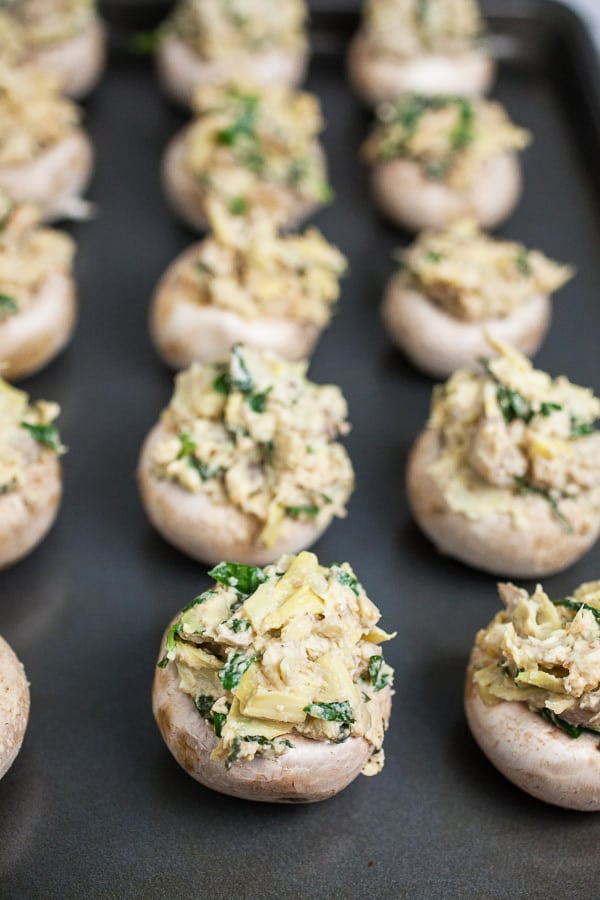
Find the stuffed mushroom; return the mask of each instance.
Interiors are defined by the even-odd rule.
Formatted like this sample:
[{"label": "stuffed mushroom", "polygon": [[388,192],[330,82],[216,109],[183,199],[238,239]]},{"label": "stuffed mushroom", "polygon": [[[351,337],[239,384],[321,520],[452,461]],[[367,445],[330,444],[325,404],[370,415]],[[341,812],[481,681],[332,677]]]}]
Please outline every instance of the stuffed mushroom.
[{"label": "stuffed mushroom", "polygon": [[153,690],[153,709],[160,731],[174,757],[191,776],[211,789],[241,798],[273,802],[310,802],[329,798],[347,786],[358,774],[375,775],[384,766],[382,743],[390,714],[393,671],[385,662],[378,645],[394,637],[377,626],[380,615],[347,563],[322,566],[315,555],[304,551],[297,556],[285,556],[264,569],[224,562],[209,573],[217,583],[186,606],[167,630],[162,642]]},{"label": "stuffed mushroom", "polygon": [[201,231],[207,228],[207,207],[209,200],[219,203],[232,214],[244,216],[256,208],[264,211],[279,225],[291,227],[310,215],[331,197],[324,156],[317,137],[323,126],[319,101],[313,94],[291,90],[283,86],[249,87],[233,84],[197,88],[194,98],[195,120],[174,138],[168,147],[163,162],[163,179],[168,199],[174,211],[191,227]]},{"label": "stuffed mushroom", "polygon": [[583,584],[569,597],[552,601],[539,584],[532,594],[511,584],[499,584],[499,592],[505,607],[477,636],[467,673],[465,689],[465,709],[470,729],[479,746],[499,771],[520,788],[537,798],[562,807],[585,811],[600,811],[600,689],[600,581]]},{"label": "stuffed mushroom", "polygon": [[513,124],[500,103],[457,96],[431,97],[408,95],[395,102],[379,106],[377,126],[363,147],[364,158],[373,166],[371,181],[374,198],[381,211],[395,223],[412,232],[427,228],[443,228],[460,218],[472,217],[484,228],[493,228],[507,218],[517,203],[521,190],[521,172],[516,153],[530,143],[530,132]]},{"label": "stuffed mushroom", "polygon": [[154,343],[163,359],[174,368],[188,367],[194,360],[212,362],[226,357],[233,345],[241,341],[255,349],[271,349],[290,361],[309,357],[322,329],[329,323],[332,307],[339,295],[339,280],[346,267],[345,257],[314,228],[299,235],[280,236],[268,217],[261,216],[252,224],[217,207],[210,216],[213,231],[204,241],[191,247],[175,260],[160,280],[151,306],[150,329]]},{"label": "stuffed mushroom", "polygon": [[383,101],[397,99],[408,92],[427,95],[454,94],[467,96],[484,94],[488,91],[494,75],[494,63],[485,45],[485,29],[476,0],[366,0],[362,25],[351,43],[348,56],[349,75],[357,93],[366,104],[375,105]]},{"label": "stuffed mushroom", "polygon": [[40,208],[45,222],[67,217],[81,217],[88,209],[80,195],[87,185],[92,172],[92,150],[89,140],[79,124],[80,112],[75,104],[60,95],[57,78],[29,65],[12,66],[5,60],[0,60],[0,186],[18,203],[30,203]]},{"label": "stuffed mushroom", "polygon": [[416,522],[441,551],[479,569],[506,576],[533,577],[557,572],[572,564],[591,548],[600,533],[600,434],[594,424],[600,413],[600,402],[592,391],[534,369],[530,361],[508,345],[493,342],[499,356],[486,361],[484,373],[458,369],[446,384],[435,389],[429,422],[412,449],[408,466],[408,496]]},{"label": "stuffed mushroom", "polygon": [[9,380],[22,378],[39,370],[64,349],[72,334],[76,318],[76,291],[72,271],[75,244],[66,233],[39,226],[39,210],[31,206],[16,206],[0,190],[0,359],[3,363],[2,375]]},{"label": "stuffed mushroom", "polygon": [[538,251],[531,251],[519,243],[495,239],[481,232],[474,220],[464,219],[441,231],[425,231],[401,256],[402,267],[391,279],[386,289],[381,311],[387,331],[394,342],[418,368],[435,377],[446,377],[460,367],[473,366],[489,351],[488,335],[508,342],[530,357],[537,351],[548,329],[551,316],[550,293],[561,287],[573,274],[571,267],[553,262]]},{"label": "stuffed mushroom", "polygon": [[192,557],[208,563],[231,558],[243,563],[262,565],[313,544],[336,516],[342,516],[353,487],[353,470],[346,451],[336,438],[348,431],[346,403],[338,386],[317,386],[306,379],[306,363],[289,363],[273,354],[235,345],[226,361],[219,363],[196,363],[176,377],[174,396],[144,443],[137,472],[143,503],[151,522],[172,544]]},{"label": "stuffed mushroom", "polygon": [[23,666],[7,642],[0,635],[0,779],[4,776],[15,760],[21,747],[28,721],[30,704],[29,688]]},{"label": "stuffed mushroom", "polygon": [[30,404],[27,394],[0,380],[0,568],[5,568],[28,554],[44,537],[53,523],[58,511],[62,490],[62,479],[59,458],[64,449],[54,422],[60,411],[57,404],[41,401]]},{"label": "stuffed mushroom", "polygon": [[0,15],[0,45],[6,59],[6,51],[14,61],[32,63],[57,78],[64,93],[74,99],[82,98],[95,86],[105,65],[106,47],[105,29],[96,13],[94,0],[10,0],[4,5],[7,10]]},{"label": "stuffed mushroom", "polygon": [[276,5],[268,0],[180,0],[173,14],[163,27],[156,57],[160,80],[166,93],[177,102],[189,106],[195,89],[201,85],[222,83],[234,78],[245,78],[252,82],[296,86],[303,80],[308,58],[308,43],[305,31],[307,11],[304,0],[280,0]]}]

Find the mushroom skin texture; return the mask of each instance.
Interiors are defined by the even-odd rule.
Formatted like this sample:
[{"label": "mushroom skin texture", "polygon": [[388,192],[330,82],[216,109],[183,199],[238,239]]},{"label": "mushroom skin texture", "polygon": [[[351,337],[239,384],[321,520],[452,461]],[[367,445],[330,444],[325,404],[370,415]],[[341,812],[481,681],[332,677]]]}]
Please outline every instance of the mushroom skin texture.
[{"label": "mushroom skin texture", "polygon": [[[218,743],[214,730],[198,713],[191,697],[179,690],[176,666],[172,662],[165,668],[156,668],[152,694],[154,716],[164,740],[173,756],[185,771],[204,786],[221,793],[247,800],[277,803],[306,803],[328,799],[347,787],[360,773],[372,753],[372,747],[363,737],[351,737],[342,743],[310,740],[297,733],[285,735],[295,745],[276,758],[257,757],[251,760],[235,761],[228,770],[223,761],[210,759],[210,755]],[[375,695],[380,705],[381,715],[387,725],[391,707],[391,691],[387,686]],[[158,659],[163,658],[166,642],[165,631]]]},{"label": "mushroom skin texture", "polygon": [[172,368],[178,369],[187,367],[195,360],[214,362],[226,357],[234,344],[240,342],[257,349],[270,349],[287,360],[298,361],[309,357],[321,332],[315,324],[282,317],[278,318],[265,316],[249,319],[231,310],[211,305],[200,305],[189,300],[178,292],[176,286],[180,273],[196,255],[198,244],[179,256],[166,271],[157,285],[150,311],[150,331],[152,340],[161,358]]},{"label": "mushroom skin texture", "polygon": [[511,213],[519,200],[522,188],[521,168],[516,153],[504,152],[490,158],[483,163],[470,189],[462,191],[426,177],[419,163],[408,159],[396,159],[376,162],[371,175],[371,187],[375,201],[381,212],[394,223],[410,232],[416,232],[426,228],[443,228],[462,217],[472,217],[483,229],[493,229],[505,220]]},{"label": "mushroom skin texture", "polygon": [[[166,149],[162,164],[162,183],[169,205],[176,216],[191,228],[201,232],[207,231],[209,227],[206,211],[207,202],[206,189],[189,172],[185,163],[185,152],[186,128],[172,139]],[[281,185],[265,183],[261,190],[261,204],[273,212],[274,219],[285,229],[293,229],[319,209],[322,204],[317,200],[300,197],[294,190]],[[322,153],[317,143],[315,143],[315,153]]]},{"label": "mushroom skin texture", "polygon": [[90,181],[93,165],[93,153],[90,140],[82,129],[76,127],[60,141],[29,162],[16,165],[0,165],[0,187],[6,191],[16,203],[31,203],[42,210],[42,221],[49,222],[72,216],[79,217],[85,203],[80,196]]},{"label": "mushroom skin texture", "polygon": [[17,380],[40,370],[63,350],[71,338],[76,321],[77,307],[75,283],[72,277],[58,271],[49,274],[31,304],[24,310],[0,322],[0,359],[6,362],[1,374],[8,380]]},{"label": "mushroom skin texture", "polygon": [[530,710],[524,702],[502,701],[494,705],[487,705],[482,699],[472,677],[470,666],[466,676],[464,703],[467,721],[474,739],[492,764],[512,783],[537,799],[565,808],[583,811],[600,811],[600,755],[598,751],[599,736],[585,733],[575,740]]},{"label": "mushroom skin texture", "polygon": [[23,666],[7,642],[0,635],[0,779],[4,776],[13,763],[20,750],[24,737],[29,717],[30,703],[29,688]]},{"label": "mushroom skin texture", "polygon": [[319,525],[285,518],[278,540],[272,546],[262,548],[255,543],[261,529],[260,524],[255,518],[231,505],[218,505],[203,493],[191,493],[175,483],[158,480],[151,475],[153,447],[165,441],[170,435],[160,423],[151,430],[142,447],[137,474],[143,505],[152,524],[167,541],[196,560],[213,565],[225,559],[233,559],[242,564],[263,566],[287,554],[293,554],[314,544],[329,525],[329,520]]},{"label": "mushroom skin texture", "polygon": [[53,524],[58,511],[62,494],[62,474],[59,459],[54,452],[42,452],[36,461],[27,465],[27,480],[25,486],[19,489],[0,494],[0,569],[10,566],[29,554],[43,539]]},{"label": "mushroom skin texture", "polygon": [[61,91],[72,99],[80,99],[89,94],[99,80],[106,63],[106,30],[98,16],[93,16],[86,28],[70,38],[59,43],[38,48],[33,55],[33,62],[41,68],[58,76],[61,80]]},{"label": "mushroom skin texture", "polygon": [[371,51],[368,42],[359,32],[350,43],[347,59],[348,73],[354,90],[364,104],[373,107],[382,102],[393,100],[405,94],[479,96],[488,93],[495,75],[495,62],[484,50],[476,48],[453,54],[433,53],[424,53],[417,56],[395,57]]},{"label": "mushroom skin texture", "polygon": [[381,309],[382,318],[387,331],[393,341],[418,369],[435,378],[445,378],[460,367],[478,368],[478,360],[489,353],[489,341],[486,334],[512,345],[528,356],[533,356],[541,344],[549,328],[553,306],[548,295],[535,295],[507,316],[466,322],[450,314],[422,292],[404,283],[401,273],[396,273],[391,279],[386,289]]},{"label": "mushroom skin texture", "polygon": [[161,40],[156,53],[156,62],[159,80],[164,91],[171,100],[189,108],[195,88],[204,84],[219,83],[246,76],[250,81],[261,84],[282,83],[296,88],[304,79],[307,65],[307,54],[303,49],[296,52],[291,50],[273,49],[259,53],[214,60],[205,59],[191,49],[185,41],[173,34],[166,34]]},{"label": "mushroom skin texture", "polygon": [[593,524],[583,502],[566,498],[561,506],[572,527],[572,532],[566,531],[544,498],[534,494],[514,496],[513,505],[521,520],[527,520],[527,528],[516,529],[509,511],[493,510],[472,519],[449,506],[440,488],[428,470],[439,457],[441,446],[439,433],[434,428],[427,428],[418,437],[409,455],[407,471],[407,490],[410,507],[419,527],[433,542],[439,552],[457,559],[475,568],[500,576],[531,578],[557,573],[570,566],[591,548],[600,535],[600,515]]}]

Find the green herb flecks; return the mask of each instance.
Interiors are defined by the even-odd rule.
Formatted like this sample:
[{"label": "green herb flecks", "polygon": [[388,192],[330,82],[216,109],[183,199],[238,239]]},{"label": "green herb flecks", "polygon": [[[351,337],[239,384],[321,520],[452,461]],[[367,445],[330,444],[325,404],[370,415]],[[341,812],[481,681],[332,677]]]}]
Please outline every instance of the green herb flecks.
[{"label": "green herb flecks", "polygon": [[588,436],[594,434],[596,430],[595,423],[594,421],[585,422],[579,419],[575,416],[571,416],[570,423],[570,433],[572,437],[577,438]]},{"label": "green herb flecks", "polygon": [[203,261],[199,260],[195,262],[195,267],[198,272],[204,275],[212,276],[214,273],[210,266]]},{"label": "green herb flecks", "polygon": [[15,315],[19,310],[18,305],[13,298],[0,292],[0,321],[8,316]]},{"label": "green herb flecks", "polygon": [[518,391],[503,383],[494,372],[488,359],[481,359],[480,361],[489,377],[494,381],[496,388],[497,401],[505,421],[509,424],[517,419],[529,424],[535,415],[550,416],[552,412],[561,410],[562,406],[555,402],[543,401],[537,409]]},{"label": "green herb flecks", "polygon": [[452,130],[450,137],[450,143],[453,152],[459,151],[475,139],[474,117],[474,111],[472,103],[468,100],[464,98],[455,98],[454,102],[458,109],[458,121]]},{"label": "green herb flecks", "polygon": [[562,606],[573,610],[577,612],[582,608],[591,612],[600,626],[600,610],[585,603],[566,598],[552,601],[555,606]]},{"label": "green herb flecks", "polygon": [[557,403],[551,402],[541,402],[538,412],[541,415],[545,417],[549,416],[553,412],[562,410],[562,405]]},{"label": "green herb flecks", "polygon": [[[228,395],[234,390],[238,390],[242,393],[249,394],[254,391],[254,382],[245,362],[242,352],[240,344],[235,344],[232,349],[229,370],[220,372],[213,381],[212,387],[216,392]],[[268,388],[266,394],[272,389]],[[260,393],[255,396],[260,397]]]},{"label": "green herb flecks", "polygon": [[217,132],[216,137],[218,143],[228,146],[233,146],[242,140],[254,142],[256,138],[255,128],[260,104],[260,96],[252,94],[245,94],[236,90],[229,93],[231,98],[239,103],[241,108],[238,116],[231,124]]},{"label": "green herb flecks", "polygon": [[301,505],[299,506],[286,506],[285,511],[286,515],[295,518],[303,517],[314,518],[320,513],[320,507],[313,505]]},{"label": "green herb flecks", "polygon": [[233,215],[244,215],[247,211],[248,205],[247,200],[243,197],[238,196],[231,199],[228,204],[228,208],[229,212]]},{"label": "green herb flecks", "polygon": [[165,652],[162,658],[157,664],[159,668],[165,668],[174,657],[177,637],[181,636],[181,622],[179,620],[171,626],[168,630],[165,648]]},{"label": "green herb flecks", "polygon": [[240,758],[241,746],[242,742],[247,743],[256,743],[262,748],[267,748],[279,746],[284,746],[291,749],[294,745],[286,738],[279,738],[269,739],[262,735],[248,735],[240,738],[236,737],[232,742],[230,752],[225,760],[225,765],[227,769],[231,768],[233,762]]},{"label": "green herb flecks", "polygon": [[308,160],[305,158],[294,158],[289,166],[287,174],[287,180],[290,185],[297,186],[303,181],[306,176],[308,169]]},{"label": "green herb flecks", "polygon": [[60,439],[58,430],[54,425],[34,424],[23,421],[20,426],[25,428],[37,442],[59,453],[64,449]]},{"label": "green herb flecks", "polygon": [[354,723],[353,713],[351,705],[348,701],[337,701],[328,703],[315,703],[304,706],[303,711],[314,718],[318,718],[327,721],[337,721],[351,724]]},{"label": "green herb flecks", "polygon": [[247,400],[248,404],[253,411],[257,413],[263,413],[265,410],[267,398],[269,394],[272,391],[273,387],[272,384],[263,391],[250,394]]},{"label": "green herb flecks", "polygon": [[339,566],[339,564],[334,563],[331,567],[333,573],[337,581],[344,586],[349,587],[357,597],[359,595],[359,586],[356,577]]},{"label": "green herb flecks", "polygon": [[201,716],[205,719],[212,720],[211,710],[216,698],[209,695],[198,695],[194,701],[196,707]]},{"label": "green herb flecks", "polygon": [[229,628],[235,633],[239,633],[248,631],[251,627],[250,621],[246,618],[233,618],[226,623]]},{"label": "green herb flecks", "polygon": [[201,605],[208,601],[215,594],[215,590],[208,590],[197,596],[189,602],[182,608],[181,613],[182,615],[186,612],[199,605]]},{"label": "green herb flecks", "polygon": [[557,498],[552,494],[550,489],[541,488],[531,483],[523,476],[515,476],[514,480],[519,490],[522,495],[536,494],[544,498],[549,505],[556,518],[567,533],[572,534],[573,530],[572,524],[566,516],[560,511]]},{"label": "green herb flecks", "polygon": [[531,266],[529,260],[529,252],[524,248],[520,248],[515,257],[515,264],[519,272],[525,276],[530,276],[532,273]]},{"label": "green herb flecks", "polygon": [[260,584],[266,581],[267,577],[262,569],[258,567],[228,562],[221,562],[207,573],[208,575],[223,585],[234,588],[240,594],[246,596],[250,596],[256,591]]},{"label": "green herb flecks", "polygon": [[273,456],[275,447],[273,439],[262,443],[264,462],[267,465],[272,465],[273,461]]},{"label": "green herb flecks", "polygon": [[537,711],[539,715],[553,725],[559,728],[567,734],[570,738],[575,739],[579,737],[586,729],[581,726],[572,725],[557,715],[551,710],[547,708],[538,709]]},{"label": "green herb flecks", "polygon": [[431,250],[424,254],[424,260],[429,263],[433,263],[434,264],[440,262],[443,258],[443,253],[433,250]]},{"label": "green herb flecks", "polygon": [[176,459],[186,459],[188,463],[199,475],[203,482],[219,476],[223,471],[221,467],[216,466],[212,466],[195,456],[195,452],[197,448],[196,443],[188,433],[182,433],[179,438],[180,442],[180,450]]},{"label": "green herb flecks", "polygon": [[391,683],[392,671],[385,663],[382,655],[375,655],[370,658],[368,668],[369,674],[373,687],[376,692],[381,690]]},{"label": "green herb flecks", "polygon": [[216,711],[212,713],[212,722],[215,732],[215,734],[219,739],[222,735],[222,730],[225,723],[227,719],[227,714]]},{"label": "green herb flecks", "polygon": [[224,667],[219,671],[218,676],[224,689],[231,691],[237,688],[243,675],[249,667],[253,661],[253,657],[246,657],[243,653],[235,651],[228,659]]}]

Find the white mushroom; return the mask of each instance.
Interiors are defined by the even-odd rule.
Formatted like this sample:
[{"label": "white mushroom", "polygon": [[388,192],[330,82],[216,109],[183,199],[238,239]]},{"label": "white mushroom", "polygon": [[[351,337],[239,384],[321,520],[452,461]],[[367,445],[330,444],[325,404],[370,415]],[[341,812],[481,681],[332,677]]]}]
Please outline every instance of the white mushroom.
[{"label": "white mushroom", "polygon": [[295,87],[303,81],[307,63],[308,51],[304,28],[306,9],[303,0],[280,0],[276,7],[267,2],[236,0],[226,6],[207,0],[183,0],[165,25],[156,54],[159,77],[164,90],[176,102],[189,106],[196,88],[202,85],[224,83],[232,79],[259,84],[280,84]]},{"label": "white mushroom", "polygon": [[[598,464],[598,433],[591,434],[600,407],[590,391],[571,385],[564,377],[553,381],[545,373],[535,372],[526,359],[513,350],[496,344],[504,352],[499,362],[490,361],[494,378],[460,369],[435,396],[429,425],[418,438],[410,454],[407,471],[408,500],[417,523],[441,552],[482,570],[505,576],[532,577],[558,572],[572,564],[591,548],[600,533],[600,468]],[[578,409],[585,410],[585,429],[577,429]]]},{"label": "white mushroom", "polygon": [[6,641],[0,636],[0,779],[4,776],[13,763],[21,747],[28,721],[30,704],[29,688],[25,673],[22,665]]},{"label": "white mushroom", "polygon": [[322,328],[329,322],[331,305],[339,296],[339,278],[346,266],[344,257],[314,229],[300,235],[278,236],[268,220],[260,222],[254,230],[245,219],[242,239],[238,240],[235,217],[212,218],[214,232],[205,241],[186,250],[169,267],[158,283],[150,310],[150,333],[159,353],[168,364],[176,368],[186,367],[196,360],[211,362],[225,358],[234,344],[242,342],[256,349],[270,349],[290,361],[309,358]]},{"label": "white mushroom", "polygon": [[292,91],[279,85],[245,87],[234,83],[197,89],[194,102],[197,119],[171,140],[162,159],[162,180],[167,199],[174,212],[191,227],[200,231],[206,230],[208,223],[208,209],[211,203],[220,202],[226,211],[242,216],[256,209],[261,210],[282,227],[291,228],[312,214],[330,197],[324,155],[317,137],[322,125],[319,103],[313,95]]},{"label": "white mushroom", "polygon": [[[335,570],[320,566],[314,554],[304,553],[297,557],[282,557],[275,565],[257,573],[257,585],[240,587],[240,564],[222,563],[212,574],[220,580],[228,570],[236,573],[229,586],[223,581],[185,607],[164,633],[153,688],[153,711],[162,736],[174,757],[189,775],[207,787],[237,797],[265,802],[311,802],[327,799],[340,791],[362,772],[375,775],[383,766],[382,744],[390,713],[392,672],[375,644],[393,637],[375,626],[380,614],[359,585],[347,563]],[[264,618],[265,597],[274,622]]]},{"label": "white mushroom", "polygon": [[33,53],[33,62],[41,68],[55,75],[60,79],[62,92],[74,99],[80,99],[88,95],[98,82],[106,63],[106,30],[98,16],[91,16],[87,24],[75,34],[59,42],[39,45]]},{"label": "white mushroom", "polygon": [[464,220],[443,231],[426,231],[402,255],[403,268],[392,276],[385,291],[381,312],[384,323],[391,338],[418,368],[430,375],[444,378],[460,367],[477,367],[480,359],[489,353],[488,336],[512,345],[528,356],[534,355],[547,332],[552,310],[549,294],[563,285],[572,275],[571,267],[558,265],[536,251],[527,251],[523,246],[510,241],[496,240],[480,232],[472,220]]},{"label": "white mushroom", "polygon": [[371,185],[374,198],[381,211],[395,223],[412,232],[428,228],[442,228],[461,218],[472,217],[484,228],[491,229],[499,224],[511,213],[519,198],[522,185],[521,170],[515,151],[528,145],[529,133],[512,124],[500,104],[461,97],[428,97],[409,95],[392,104],[383,104],[378,111],[379,124],[363,148],[365,157],[373,166]]}]

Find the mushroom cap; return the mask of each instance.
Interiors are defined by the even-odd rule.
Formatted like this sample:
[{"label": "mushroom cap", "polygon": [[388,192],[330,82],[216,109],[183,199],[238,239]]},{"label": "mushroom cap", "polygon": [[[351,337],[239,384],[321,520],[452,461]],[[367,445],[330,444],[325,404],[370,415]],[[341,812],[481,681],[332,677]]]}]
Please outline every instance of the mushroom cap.
[{"label": "mushroom cap", "polygon": [[[213,729],[198,712],[190,696],[179,690],[176,665],[172,662],[162,669],[156,667],[152,695],[154,716],[164,740],[173,756],[186,772],[203,785],[224,794],[250,800],[281,803],[314,802],[332,797],[357,777],[372,753],[372,746],[363,737],[351,737],[343,743],[311,740],[296,733],[285,735],[294,746],[278,757],[236,761],[227,770],[223,760],[212,760],[209,755],[219,742]],[[391,707],[391,692],[387,686],[376,694],[383,719],[388,723]],[[165,631],[158,659],[164,655],[166,635]]]},{"label": "mushroom cap", "polygon": [[16,203],[30,203],[39,207],[43,213],[43,221],[50,222],[70,215],[74,206],[81,202],[80,195],[85,189],[91,177],[93,164],[93,153],[90,140],[82,129],[75,128],[61,140],[29,162],[18,165],[10,165],[0,166],[0,187],[4,189]]},{"label": "mushroom cap", "polygon": [[375,106],[381,102],[395,100],[405,94],[478,96],[488,93],[495,75],[495,62],[483,49],[474,48],[457,54],[425,53],[417,56],[394,57],[384,53],[373,52],[364,36],[359,31],[350,43],[347,59],[348,74],[354,90],[361,100],[368,106]]},{"label": "mushroom cap", "polygon": [[61,90],[72,99],[79,99],[87,95],[97,83],[105,66],[106,60],[106,30],[99,17],[95,16],[90,19],[88,26],[72,37],[59,43],[40,48],[34,53],[33,61],[43,69],[57,75],[61,80]]},{"label": "mushroom cap", "polygon": [[180,255],[168,268],[158,283],[150,309],[150,331],[153,342],[161,358],[173,368],[180,369],[189,366],[193,361],[212,362],[225,358],[234,344],[240,342],[259,350],[268,349],[291,361],[298,361],[309,357],[321,331],[313,323],[280,317],[267,317],[247,318],[234,311],[212,305],[201,305],[190,300],[186,293],[178,291],[177,283],[181,272],[197,254],[198,245],[194,245]]},{"label": "mushroom cap", "polygon": [[[170,206],[175,214],[190,227],[201,232],[209,229],[205,211],[206,207],[205,189],[188,171],[185,161],[185,140],[187,128],[183,128],[170,142],[163,157],[162,170],[163,186]],[[301,198],[298,193],[284,186],[265,182],[261,192],[268,210],[278,211],[274,216],[282,227],[288,229],[296,226],[320,207],[320,201]]]},{"label": "mushroom cap", "polygon": [[73,277],[58,271],[49,274],[28,307],[0,322],[0,359],[6,363],[1,375],[8,380],[20,379],[38,371],[62,351],[71,337],[76,322],[76,290]]},{"label": "mushroom cap", "polygon": [[482,699],[468,668],[465,686],[465,712],[472,735],[483,752],[497,769],[515,785],[538,799],[561,807],[583,811],[600,811],[600,737],[585,733],[575,740],[529,709],[525,702],[502,701],[494,705],[487,705]]},{"label": "mushroom cap", "polygon": [[59,459],[54,452],[43,450],[36,461],[28,464],[26,468],[26,484],[19,489],[0,494],[0,569],[13,564],[29,553],[44,537],[56,518],[62,493],[62,477]]},{"label": "mushroom cap", "polygon": [[427,228],[440,229],[463,217],[473,217],[484,230],[494,228],[506,219],[514,209],[520,196],[522,183],[521,169],[516,153],[504,152],[489,158],[481,167],[470,188],[460,191],[441,182],[428,179],[417,162],[407,159],[395,159],[378,162],[374,165],[371,176],[371,185],[376,204],[391,221],[412,233]]},{"label": "mushroom cap", "polygon": [[261,528],[259,520],[230,504],[220,506],[204,493],[191,493],[176,483],[153,478],[151,460],[154,446],[172,436],[159,422],[148,434],[141,451],[137,475],[143,505],[151,522],[167,541],[194,559],[213,565],[223,560],[233,560],[243,564],[263,566],[286,554],[294,554],[313,545],[331,522],[326,519],[322,523],[304,522],[285,517],[277,540],[271,547],[263,547],[256,544]]},{"label": "mushroom cap", "polygon": [[14,761],[22,744],[29,716],[30,702],[29,688],[23,666],[7,642],[0,635],[0,779],[4,776]]},{"label": "mushroom cap", "polygon": [[548,295],[534,295],[506,317],[467,321],[453,316],[419,290],[405,284],[401,273],[396,273],[390,280],[384,294],[381,313],[386,328],[391,339],[406,355],[417,368],[436,378],[445,378],[461,367],[476,368],[479,359],[489,354],[489,344],[486,334],[512,345],[530,357],[537,351],[547,332],[552,314],[552,305]]},{"label": "mushroom cap", "polygon": [[560,504],[573,529],[572,533],[567,532],[555,515],[546,499],[536,494],[516,495],[513,499],[513,507],[520,521],[527,521],[527,528],[516,528],[510,512],[493,509],[474,519],[449,506],[439,486],[429,472],[429,468],[439,457],[441,447],[439,432],[428,427],[418,437],[409,456],[407,472],[408,501],[418,525],[433,542],[440,553],[448,555],[476,568],[504,577],[534,578],[555,573],[565,569],[586,553],[596,541],[600,532],[600,510],[592,515],[581,500],[566,499]]},{"label": "mushroom cap", "polygon": [[240,79],[260,84],[285,84],[295,88],[304,80],[309,53],[304,49],[272,49],[252,54],[240,55],[214,60],[205,59],[198,54],[183,40],[172,34],[167,34],[160,41],[156,54],[156,63],[160,83],[165,93],[178,104],[190,107],[195,88],[203,85],[228,82],[232,79]]}]

